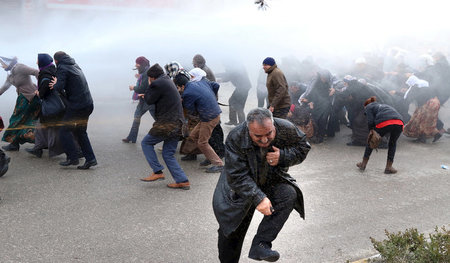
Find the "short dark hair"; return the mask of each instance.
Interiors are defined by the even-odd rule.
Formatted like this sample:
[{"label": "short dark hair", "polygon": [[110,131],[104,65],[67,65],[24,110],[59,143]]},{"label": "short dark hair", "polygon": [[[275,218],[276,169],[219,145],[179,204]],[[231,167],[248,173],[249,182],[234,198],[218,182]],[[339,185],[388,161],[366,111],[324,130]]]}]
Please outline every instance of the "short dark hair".
[{"label": "short dark hair", "polygon": [[257,123],[262,125],[264,124],[264,120],[269,119],[273,122],[273,116],[271,111],[265,108],[263,108],[259,107],[259,108],[252,109],[247,115],[246,121],[247,119],[247,125],[256,121]]},{"label": "short dark hair", "polygon": [[162,67],[157,63],[152,66],[151,66],[147,72],[147,76],[155,79],[159,77],[164,74],[164,71]]},{"label": "short dark hair", "polygon": [[55,53],[53,57],[55,61],[56,60],[59,61],[61,59],[65,56],[67,56],[67,54],[63,51],[59,51]]},{"label": "short dark hair", "polygon": [[178,73],[174,78],[173,80],[176,86],[181,87],[186,85],[189,81],[189,79],[184,74]]}]

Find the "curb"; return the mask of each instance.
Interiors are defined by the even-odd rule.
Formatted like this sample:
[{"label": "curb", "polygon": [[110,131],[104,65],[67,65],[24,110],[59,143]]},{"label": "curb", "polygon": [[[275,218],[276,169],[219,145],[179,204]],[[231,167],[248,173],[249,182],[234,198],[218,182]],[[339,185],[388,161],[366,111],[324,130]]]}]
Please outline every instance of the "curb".
[{"label": "curb", "polygon": [[370,259],[371,260],[378,259],[380,258],[380,254],[375,254],[377,255],[374,255],[370,257],[365,258],[350,262],[351,263],[368,263]]}]

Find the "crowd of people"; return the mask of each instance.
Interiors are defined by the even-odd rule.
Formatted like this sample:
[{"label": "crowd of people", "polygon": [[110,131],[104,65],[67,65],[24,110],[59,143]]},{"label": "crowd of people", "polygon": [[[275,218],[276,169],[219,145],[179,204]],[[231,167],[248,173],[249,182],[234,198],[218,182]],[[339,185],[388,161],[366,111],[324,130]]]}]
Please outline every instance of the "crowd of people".
[{"label": "crowd of people", "polygon": [[[310,143],[319,144],[336,135],[342,125],[349,127],[352,133],[348,146],[365,146],[362,162],[355,164],[361,171],[365,170],[373,149],[388,148],[385,174],[393,174],[397,172],[393,165],[397,142],[402,133],[420,143],[426,143],[428,138],[438,141],[446,131],[439,117],[440,107],[450,98],[450,66],[444,54],[438,52],[420,57],[424,65],[416,70],[394,55],[382,63],[369,63],[367,58],[356,59],[353,70],[344,74],[334,74],[308,60],[296,63],[283,63],[281,68],[273,57],[263,59],[257,83],[258,108],[250,110],[245,116],[245,108],[251,83],[244,66],[226,65],[223,73],[214,74],[200,53],[192,58],[193,69],[188,71],[178,62],[172,61],[162,66],[157,63],[153,64],[143,55],[135,59],[137,83],[128,87],[137,103],[130,132],[122,141],[126,143],[137,143],[141,117],[148,111],[154,121],[151,129],[141,142],[142,150],[151,170],[149,175],[141,179],[144,183],[165,179],[164,166],[160,163],[155,145],[162,142],[161,155],[174,182],[168,184],[168,188],[189,190],[191,185],[176,157],[179,142],[182,162],[195,161],[200,153],[207,158],[199,165],[207,168],[206,173],[221,173],[213,198],[214,213],[220,225],[218,243],[219,257],[222,262],[238,262],[243,241],[255,209],[265,215],[251,246],[249,257],[258,260],[276,261],[280,256],[272,247],[272,243],[293,209],[297,210],[304,219],[303,196],[295,181],[287,172],[288,167],[302,162],[310,149]],[[10,144],[2,147],[5,151],[18,151],[23,143],[35,143],[27,152],[41,158],[45,148],[51,157],[66,153],[66,160],[59,163],[62,167],[76,165],[78,169],[86,170],[98,164],[87,133],[88,119],[95,108],[87,80],[74,59],[60,50],[53,55],[37,54],[38,70],[19,63],[17,58],[0,57],[1,66],[9,73],[0,91],[1,96],[11,85],[16,87],[18,95],[14,111],[2,139]],[[222,82],[230,82],[235,88],[226,106],[218,102],[220,86]],[[221,128],[221,106],[229,107],[228,125],[234,126],[226,138]],[[0,177],[7,172],[10,159],[0,149]],[[416,108],[412,116],[408,114],[411,102]],[[79,166],[80,158],[85,158],[84,164]],[[370,141],[375,138],[381,142],[375,144]],[[37,85],[33,83],[31,76],[36,77]]]}]

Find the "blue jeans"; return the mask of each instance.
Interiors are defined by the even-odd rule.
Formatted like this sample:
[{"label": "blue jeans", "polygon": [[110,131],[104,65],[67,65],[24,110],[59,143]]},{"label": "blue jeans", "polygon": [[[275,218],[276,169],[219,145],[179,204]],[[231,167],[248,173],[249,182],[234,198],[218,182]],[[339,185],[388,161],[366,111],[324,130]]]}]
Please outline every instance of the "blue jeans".
[{"label": "blue jeans", "polygon": [[155,118],[155,105],[149,105],[141,99],[139,99],[139,103],[136,108],[134,115],[133,123],[128,136],[127,135],[127,139],[135,143],[137,139],[140,124],[141,118],[147,111],[149,111],[152,117]]},{"label": "blue jeans", "polygon": [[162,141],[164,142],[163,147],[162,155],[165,162],[172,176],[176,183],[187,182],[188,179],[184,172],[178,163],[174,155],[176,151],[178,143],[178,138],[166,138],[154,136],[147,134],[142,141],[141,144],[143,152],[150,166],[154,172],[160,171],[165,168],[160,164],[157,156],[154,149],[154,145]]}]

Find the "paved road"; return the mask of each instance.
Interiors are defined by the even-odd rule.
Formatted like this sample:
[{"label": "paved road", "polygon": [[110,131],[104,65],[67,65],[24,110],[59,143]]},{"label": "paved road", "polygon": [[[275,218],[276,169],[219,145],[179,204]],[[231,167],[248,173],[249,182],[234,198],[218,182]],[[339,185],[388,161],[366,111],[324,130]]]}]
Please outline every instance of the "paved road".
[{"label": "paved road", "polygon": [[[218,262],[216,244],[218,226],[212,213],[211,198],[219,174],[205,174],[198,166],[203,157],[196,162],[181,163],[192,184],[190,191],[167,189],[166,184],[171,182],[170,175],[166,180],[153,183],[140,182],[139,178],[147,176],[150,171],[139,144],[125,144],[120,141],[128,132],[135,105],[124,100],[115,102],[98,100],[88,130],[99,163],[97,167],[88,171],[61,168],[58,164],[64,157],[48,158],[46,152],[41,160],[23,151],[10,153],[12,160],[10,170],[0,181],[0,262]],[[369,237],[384,238],[384,230],[398,231],[413,227],[426,231],[450,223],[450,171],[439,168],[441,164],[450,165],[450,136],[446,135],[436,144],[416,145],[402,135],[399,142],[395,164],[400,173],[393,175],[383,174],[387,150],[375,151],[365,173],[360,173],[354,165],[363,155],[363,148],[345,146],[350,131],[343,126],[338,136],[320,145],[314,145],[306,161],[290,170],[304,191],[306,210],[306,221],[293,212],[273,246],[282,254],[279,262],[343,262],[368,256],[374,253]],[[243,247],[242,262],[248,262],[247,253],[258,223],[262,217],[258,214],[254,218]],[[139,139],[143,137],[151,125],[149,114],[143,118]],[[10,105],[0,105],[3,118],[7,120],[12,110]],[[444,115],[444,120],[450,124],[450,115]],[[223,121],[228,121],[226,108]],[[226,133],[232,128],[224,125]]]}]

